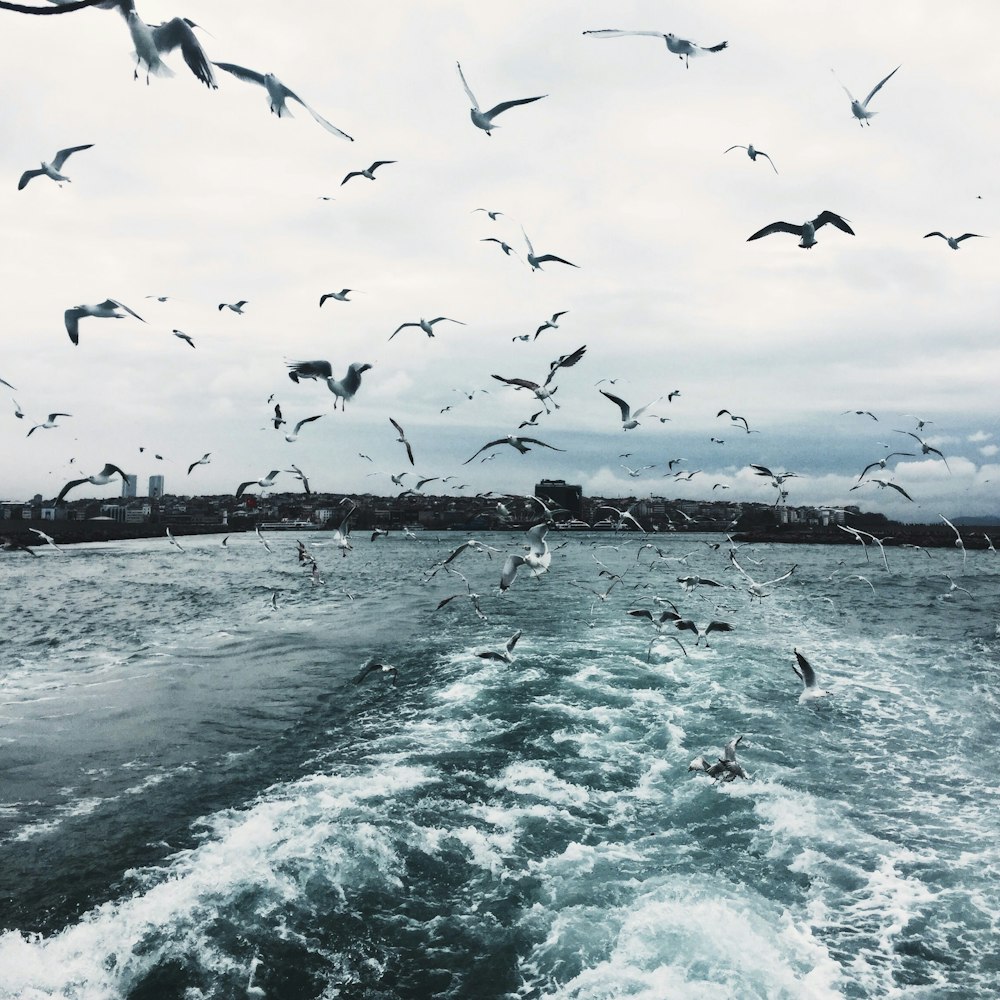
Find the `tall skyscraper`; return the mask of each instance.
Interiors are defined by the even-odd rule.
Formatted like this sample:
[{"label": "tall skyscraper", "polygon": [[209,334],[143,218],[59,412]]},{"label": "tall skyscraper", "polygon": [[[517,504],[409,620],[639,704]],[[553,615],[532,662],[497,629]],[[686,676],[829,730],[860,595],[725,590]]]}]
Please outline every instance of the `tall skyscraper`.
[{"label": "tall skyscraper", "polygon": [[151,499],[158,499],[162,498],[164,490],[164,477],[161,475],[153,475],[149,477],[148,496]]},{"label": "tall skyscraper", "polygon": [[126,498],[135,498],[137,495],[137,475],[132,474],[126,476],[122,483],[121,497]]}]

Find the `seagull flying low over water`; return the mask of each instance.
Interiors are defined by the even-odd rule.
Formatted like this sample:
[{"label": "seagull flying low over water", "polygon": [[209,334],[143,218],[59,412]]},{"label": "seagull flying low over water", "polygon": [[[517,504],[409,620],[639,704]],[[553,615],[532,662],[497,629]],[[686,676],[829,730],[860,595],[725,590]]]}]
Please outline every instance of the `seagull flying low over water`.
[{"label": "seagull flying low over water", "polygon": [[526,259],[533,271],[541,270],[541,264],[549,261],[562,263],[574,267],[579,266],[553,254],[536,255],[531,242],[522,226],[522,231],[527,247]]},{"label": "seagull flying low over water", "polygon": [[264,87],[268,93],[270,109],[277,117],[292,116],[285,99],[293,99],[307,110],[317,123],[329,132],[350,141],[354,141],[352,137],[338,128],[321,116],[303,100],[271,73],[263,74],[231,63],[214,63],[215,66],[248,83],[254,83]]},{"label": "seagull flying low over water", "polygon": [[[341,400],[342,411],[346,401],[352,399],[360,386],[362,373],[372,368],[372,364],[355,362],[350,365],[345,376],[340,380],[333,378],[331,363],[325,360],[288,362],[289,378],[297,384],[303,378],[325,380],[330,391]],[[336,398],[333,408],[336,409]]]},{"label": "seagull flying low over water", "polygon": [[353,679],[351,683],[360,684],[370,675],[374,673],[392,677],[392,686],[396,686],[398,681],[398,668],[391,664],[382,663],[374,659],[370,659],[363,664],[358,673]]},{"label": "seagull flying low over water", "polygon": [[793,670],[803,683],[803,690],[799,698],[800,703],[829,695],[830,692],[818,686],[815,672],[809,661],[795,648],[793,651],[797,662],[793,666]]},{"label": "seagull flying low over water", "polygon": [[716,53],[728,48],[728,42],[724,41],[716,45],[707,47],[698,45],[692,41],[678,37],[671,33],[665,33],[649,30],[600,29],[584,31],[583,34],[598,38],[604,38],[628,36],[645,36],[662,38],[670,52],[675,54],[685,62],[685,67],[689,68],[689,57],[709,53]]},{"label": "seagull flying low over water", "polygon": [[38,529],[34,528],[29,528],[28,530],[36,535],[41,539],[49,546],[55,549],[65,556],[65,551],[60,548],[56,543],[53,537]]},{"label": "seagull flying low over water", "polygon": [[489,650],[476,652],[477,657],[488,660],[493,660],[509,664],[514,662],[513,650],[522,633],[520,629],[507,639],[503,652]]},{"label": "seagull flying low over water", "polygon": [[749,157],[754,162],[758,156],[765,158],[769,163],[776,174],[779,173],[769,155],[762,151],[757,149],[751,144],[745,146],[737,144],[730,147],[724,150],[724,154],[734,149],[738,148],[746,150]]},{"label": "seagull flying low over water", "polygon": [[768,595],[765,591],[764,588],[783,581],[791,577],[798,565],[794,564],[785,574],[771,580],[759,583],[752,578],[740,565],[735,557],[734,550],[729,550],[729,557],[732,564],[748,582],[748,591],[752,601],[755,597],[759,600]]},{"label": "seagull flying low over water", "polygon": [[766,226],[749,237],[747,242],[756,240],[766,236],[781,232],[796,235],[800,237],[799,247],[808,249],[816,245],[817,241],[815,237],[816,231],[828,223],[850,235],[855,235],[853,230],[845,219],[833,212],[825,210],[811,221],[806,221],[800,225],[779,221]]},{"label": "seagull flying low over water", "polygon": [[146,322],[138,314],[117,300],[108,299],[103,302],[96,304],[82,304],[64,311],[64,322],[71,341],[75,346],[79,344],[79,321],[86,317],[123,319],[126,313],[141,321]]},{"label": "seagull flying low over water", "polygon": [[127,474],[115,464],[107,463],[100,473],[89,477],[73,480],[65,484],[55,501],[56,504],[60,503],[69,491],[79,485],[86,483],[97,485],[105,485],[110,482],[114,475],[119,475],[123,482],[127,481]]},{"label": "seagull flying low over water", "polygon": [[742,735],[729,741],[723,749],[722,755],[713,763],[709,763],[704,756],[699,756],[690,763],[688,771],[702,771],[717,781],[729,782],[738,777],[746,779],[750,776],[736,759],[736,748],[744,738]]},{"label": "seagull flying low over water", "polygon": [[622,426],[623,430],[633,429],[639,425],[639,417],[651,406],[657,402],[663,397],[658,397],[649,403],[633,411],[627,402],[616,396],[603,390],[599,390],[599,392],[619,407],[621,412]]},{"label": "seagull flying low over water", "polygon": [[322,307],[325,301],[332,298],[337,301],[344,302],[350,301],[347,297],[352,290],[353,289],[345,288],[338,292],[332,292],[321,295],[319,303],[319,306]]},{"label": "seagull flying low over water", "polygon": [[46,421],[40,424],[35,425],[27,432],[26,437],[30,437],[33,432],[38,429],[51,429],[62,425],[57,425],[56,421],[58,417],[69,417],[73,415],[65,413],[50,413],[47,417]]},{"label": "seagull flying low over water", "polygon": [[491,130],[498,127],[492,120],[505,111],[517,106],[529,104],[541,99],[548,95],[541,95],[533,97],[508,101],[498,104],[486,112],[482,111],[464,76],[460,63],[456,63],[460,78],[464,89],[471,103],[470,116],[473,123],[476,127],[483,130],[490,136]]},{"label": "seagull flying low over water", "polygon": [[981,234],[967,233],[957,237],[950,237],[938,231],[934,231],[925,235],[923,238],[928,238],[934,236],[938,236],[945,240],[952,249],[956,250],[960,249],[960,243],[964,240],[970,238],[982,238]]},{"label": "seagull flying low over water", "polygon": [[39,169],[25,171],[20,178],[18,185],[18,190],[22,190],[33,178],[44,175],[59,183],[70,182],[70,178],[61,173],[61,169],[69,156],[75,152],[91,148],[93,144],[87,144],[59,150],[50,163],[43,161]]},{"label": "seagull flying low over water", "polygon": [[896,68],[874,86],[863,102],[856,99],[846,87],[841,83],[842,88],[851,101],[851,111],[861,126],[870,125],[869,119],[877,113],[866,109],[871,99],[898,70],[900,66]]},{"label": "seagull flying low over water", "polygon": [[375,161],[369,167],[362,170],[354,171],[348,173],[341,182],[342,187],[347,181],[356,176],[364,177],[370,180],[375,180],[375,170],[381,166],[395,163],[398,161]]},{"label": "seagull flying low over water", "polygon": [[270,488],[273,484],[280,470],[271,470],[268,475],[256,481],[247,481],[240,484],[235,494],[235,498],[238,499],[242,496],[246,488],[251,486],[256,485],[264,489]]},{"label": "seagull flying low over water", "polygon": [[521,566],[526,566],[534,578],[546,572],[551,564],[551,552],[545,539],[549,523],[543,522],[532,527],[525,532],[530,542],[526,555],[512,554],[506,558],[501,575],[500,590],[505,591],[512,585]]},{"label": "seagull flying low over water", "polygon": [[462,325],[466,325],[464,322],[456,320],[444,316],[440,316],[430,320],[422,318],[418,321],[414,322],[407,322],[400,324],[390,337],[390,341],[403,329],[409,327],[418,327],[426,333],[428,337],[434,337],[433,325],[441,321],[448,321]]},{"label": "seagull flying low over water", "polygon": [[468,464],[482,452],[499,445],[507,444],[513,447],[523,454],[531,450],[527,445],[534,444],[557,451],[563,452],[565,449],[555,447],[547,444],[541,440],[530,437],[523,437],[512,435],[507,436],[487,443],[462,464]]}]

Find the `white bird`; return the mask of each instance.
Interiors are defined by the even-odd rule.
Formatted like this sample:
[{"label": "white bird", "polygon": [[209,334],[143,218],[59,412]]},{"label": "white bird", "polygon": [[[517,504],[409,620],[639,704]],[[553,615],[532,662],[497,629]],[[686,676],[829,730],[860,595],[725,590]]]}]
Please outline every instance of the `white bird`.
[{"label": "white bird", "polygon": [[789,571],[782,575],[771,580],[759,583],[752,578],[740,565],[736,559],[733,550],[729,550],[729,557],[732,564],[749,583],[748,591],[751,597],[751,603],[754,597],[759,600],[768,595],[763,588],[765,588],[788,579],[794,572],[798,564],[793,564]]},{"label": "white bird", "polygon": [[525,555],[515,554],[509,555],[505,561],[501,575],[500,590],[505,591],[511,586],[521,566],[526,566],[532,577],[537,577],[547,571],[551,562],[551,552],[545,539],[549,524],[544,522],[527,529],[526,534],[529,540],[528,550]]},{"label": "white bird", "polygon": [[[369,363],[352,363],[343,379],[333,379],[331,363],[325,360],[314,360],[312,361],[298,361],[288,363],[290,379],[297,384],[301,378],[325,380],[330,391],[341,400],[341,409],[343,409],[346,401],[352,399],[360,386],[362,374],[373,367]],[[336,409],[336,398],[333,408]]]},{"label": "white bird", "polygon": [[40,538],[45,541],[47,545],[57,550],[62,554],[66,553],[59,547],[51,536],[38,529],[29,527],[29,531],[35,534]]},{"label": "white bird", "polygon": [[337,301],[344,302],[350,301],[347,297],[352,290],[353,289],[345,288],[338,292],[332,292],[321,295],[319,303],[319,306],[322,307],[325,301],[331,298]]},{"label": "white bird", "polygon": [[210,457],[211,453],[205,453],[202,458],[190,464],[186,473],[190,475],[191,471],[197,466],[201,465],[210,464]]},{"label": "white bird", "polygon": [[235,303],[220,303],[218,306],[218,310],[228,309],[239,315],[243,315],[243,307],[249,302],[246,300],[241,300]]},{"label": "white bird", "polygon": [[803,690],[799,698],[800,703],[822,697],[828,696],[830,692],[818,686],[815,672],[809,661],[795,648],[793,651],[797,662],[793,666],[793,670],[803,683]]},{"label": "white bird", "polygon": [[255,533],[258,539],[268,553],[273,553],[273,550],[269,544],[263,536],[259,526],[255,526]]},{"label": "white bird", "polygon": [[456,320],[444,316],[440,316],[429,320],[422,318],[418,321],[414,322],[407,322],[400,324],[389,338],[390,342],[402,329],[409,327],[418,327],[426,333],[428,337],[434,337],[433,326],[437,323],[443,321],[447,321],[455,323],[459,325],[466,325],[464,322]]},{"label": "white bird", "polygon": [[651,641],[647,650],[647,662],[650,661],[652,649],[659,638],[668,639],[680,647],[685,656],[688,656],[685,646],[678,638],[665,630],[670,627],[679,616],[671,601],[672,610],[664,610],[657,616],[647,609],[636,609],[625,612],[630,616],[641,619],[648,620],[656,630],[657,634]]},{"label": "white bird", "polygon": [[353,548],[349,536],[350,531],[349,520],[358,507],[352,502],[351,507],[338,526],[332,530],[333,538],[335,543],[341,551],[342,556],[346,558],[348,551]]},{"label": "white bird", "polygon": [[855,235],[847,221],[832,211],[825,210],[811,221],[806,221],[800,225],[779,221],[766,226],[749,237],[747,241],[753,241],[772,234],[781,232],[796,235],[800,237],[799,247],[809,249],[817,243],[815,236],[817,230],[828,223],[848,234]]},{"label": "white bird", "polygon": [[271,470],[268,475],[256,481],[248,481],[244,482],[239,485],[235,494],[235,498],[239,499],[247,487],[256,485],[264,489],[270,488],[273,484],[280,470]]},{"label": "white bird", "polygon": [[901,66],[897,66],[894,70],[874,86],[863,102],[856,99],[848,89],[841,83],[842,88],[850,99],[852,113],[861,126],[870,124],[869,119],[877,113],[866,109],[871,99],[898,70]]},{"label": "white bird", "polygon": [[477,652],[476,656],[483,659],[494,660],[509,664],[514,662],[513,650],[522,633],[520,629],[507,639],[503,652],[490,650]]},{"label": "white bird", "polygon": [[14,408],[15,412],[14,413],[15,417],[19,419],[23,419],[25,415],[19,404],[16,399],[13,400]]},{"label": "white bird", "polygon": [[955,250],[959,249],[962,241],[968,238],[982,238],[980,234],[970,233],[966,233],[960,236],[956,237],[947,236],[939,231],[935,231],[925,235],[923,238],[928,238],[932,236],[938,236],[945,240],[950,247]]},{"label": "white bird", "polygon": [[967,552],[961,534],[955,525],[941,514],[939,513],[939,517],[943,520],[946,525],[954,531],[956,536],[955,547],[962,551],[963,559],[963,571],[967,561]]},{"label": "white bird", "polygon": [[538,327],[534,335],[535,340],[544,331],[548,329],[558,329],[558,321],[560,317],[567,314],[568,310],[564,311],[560,311],[552,314],[551,318]]},{"label": "white bird", "polygon": [[762,151],[757,149],[751,144],[745,146],[737,144],[726,149],[723,153],[727,153],[732,150],[738,148],[746,150],[749,157],[754,162],[758,156],[765,158],[769,163],[776,174],[778,173],[772,160],[768,154]]},{"label": "white bird", "polygon": [[710,764],[703,755],[698,757],[689,764],[688,771],[701,771],[718,781],[729,782],[738,777],[746,779],[750,776],[736,759],[736,748],[744,738],[742,735],[729,741],[723,749],[722,756],[718,757],[716,762]]},{"label": "white bird", "polygon": [[896,430],[895,432],[905,434],[915,439],[920,444],[922,454],[926,455],[931,453],[939,455],[950,473],[950,468],[943,453],[938,449],[928,444],[914,432]]},{"label": "white bird", "polygon": [[353,177],[357,176],[364,177],[370,180],[375,180],[375,170],[381,166],[395,163],[398,161],[375,161],[367,168],[361,170],[349,172],[342,180],[341,185],[342,186]]},{"label": "white bird", "polygon": [[59,183],[70,182],[70,178],[61,173],[61,169],[70,155],[75,152],[91,148],[94,144],[87,144],[59,150],[50,163],[43,161],[39,169],[25,171],[20,178],[18,185],[18,190],[22,190],[33,178],[44,175]]},{"label": "white bird", "polygon": [[71,341],[75,346],[79,344],[79,321],[86,317],[123,319],[126,313],[143,322],[143,318],[121,302],[109,298],[99,304],[82,304],[64,311],[64,322]]},{"label": "white bird", "polygon": [[285,440],[290,443],[295,442],[303,426],[321,418],[324,414],[318,414],[302,419],[296,423],[293,430],[285,434]]},{"label": "white bird", "polygon": [[338,128],[321,116],[303,100],[271,73],[262,74],[235,64],[225,63],[213,63],[218,67],[246,82],[257,84],[264,87],[268,94],[270,111],[280,118],[285,115],[292,117],[285,100],[291,99],[298,103],[309,112],[316,122],[329,132],[353,142],[352,137]]},{"label": "white bird", "polygon": [[183,547],[178,543],[172,534],[168,526],[166,529],[166,536],[171,545],[172,545],[181,551],[185,551]]},{"label": "white bird", "polygon": [[578,268],[579,266],[562,258],[552,254],[536,255],[531,242],[522,226],[522,231],[527,247],[526,259],[533,271],[537,270],[541,270],[541,264],[549,261],[562,263],[573,267]]},{"label": "white bird", "polygon": [[172,330],[173,335],[185,341],[193,348],[196,348],[193,339],[188,335],[182,331],[177,329]]},{"label": "white bird", "polygon": [[473,210],[473,213],[478,212],[483,212],[487,214],[491,221],[495,221],[500,216],[504,215],[504,213],[497,211],[488,210],[484,208],[478,208]]},{"label": "white bird", "polygon": [[[497,243],[505,254],[509,256],[512,254],[518,256],[517,252],[508,244],[503,240],[493,237],[480,239],[480,242],[493,242]],[[528,334],[522,339],[528,339]]]},{"label": "white bird", "polygon": [[309,495],[311,492],[308,479],[305,475],[296,465],[292,464],[290,469],[284,471],[289,473],[302,482],[305,494]]},{"label": "white bird", "polygon": [[69,491],[79,485],[86,483],[94,485],[105,485],[110,482],[114,475],[119,475],[124,483],[127,479],[127,474],[116,465],[107,462],[101,472],[92,476],[74,480],[67,482],[60,492],[54,503],[59,504]]},{"label": "white bird", "polygon": [[622,429],[625,430],[633,429],[639,425],[639,417],[651,406],[660,400],[662,396],[657,398],[641,407],[633,411],[627,402],[620,398],[603,390],[599,390],[599,392],[619,407],[621,412]]},{"label": "white bird", "polygon": [[527,445],[533,444],[561,452],[566,450],[547,444],[541,440],[530,437],[523,437],[512,435],[486,443],[462,464],[468,464],[485,450],[503,444],[507,444],[513,447],[523,454],[531,450]]},{"label": "white bird", "polygon": [[685,62],[685,67],[689,68],[688,60],[692,56],[720,52],[728,47],[728,42],[723,42],[713,46],[701,46],[687,39],[679,38],[673,34],[649,30],[600,29],[596,30],[584,31],[583,34],[598,38],[606,38],[628,36],[645,36],[661,38],[665,41],[668,50],[676,55]]},{"label": "white bird", "polygon": [[27,432],[26,437],[29,437],[36,429],[51,429],[62,425],[57,425],[56,421],[58,417],[69,417],[73,415],[65,413],[49,413],[47,419],[43,423],[35,425]]},{"label": "white bird", "polygon": [[363,664],[358,673],[353,679],[352,683],[356,684],[360,684],[370,675],[374,673],[392,677],[392,686],[396,686],[398,681],[398,668],[391,664],[386,663],[382,663],[374,659],[370,659]]},{"label": "white bird", "polygon": [[390,417],[389,421],[399,434],[397,442],[404,444],[411,465],[415,464],[411,445],[407,439],[404,430],[397,421]]},{"label": "white bird", "polygon": [[505,111],[517,106],[530,104],[548,95],[541,95],[533,97],[502,102],[484,113],[480,108],[477,100],[467,83],[461,68],[460,63],[456,63],[462,84],[471,103],[470,116],[473,123],[476,127],[483,130],[489,137],[492,129],[499,127],[493,122],[494,118]]}]

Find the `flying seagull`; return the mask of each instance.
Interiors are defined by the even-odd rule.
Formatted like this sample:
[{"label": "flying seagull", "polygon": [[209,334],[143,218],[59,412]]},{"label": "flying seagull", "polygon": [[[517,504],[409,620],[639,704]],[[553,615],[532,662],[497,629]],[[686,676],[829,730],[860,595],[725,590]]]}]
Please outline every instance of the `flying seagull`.
[{"label": "flying seagull", "polygon": [[100,473],[89,477],[70,481],[63,487],[55,501],[56,504],[60,503],[69,491],[79,485],[86,483],[97,485],[107,485],[115,474],[121,476],[123,482],[127,480],[127,474],[116,465],[107,462]]},{"label": "flying seagull", "polygon": [[508,556],[502,569],[500,585],[500,590],[505,591],[512,585],[521,566],[526,566],[534,578],[546,572],[551,564],[551,552],[545,538],[548,528],[548,522],[543,522],[530,528],[525,533],[529,540],[528,550],[525,555],[513,554]]},{"label": "flying seagull", "polygon": [[351,301],[346,297],[353,289],[345,288],[338,292],[332,292],[321,295],[319,303],[319,306],[322,307],[325,301],[331,298],[337,301],[346,302]]},{"label": "flying seagull", "polygon": [[478,208],[473,210],[473,213],[478,212],[483,212],[487,214],[491,221],[496,221],[497,217],[505,214],[499,211],[494,211],[483,208]]},{"label": "flying seagull", "polygon": [[382,663],[374,659],[370,659],[363,664],[358,673],[353,679],[352,683],[357,684],[361,684],[370,675],[374,673],[392,677],[392,686],[396,686],[398,681],[398,668],[391,664]]},{"label": "flying seagull", "polygon": [[639,417],[651,406],[663,397],[660,397],[633,411],[627,402],[620,398],[603,390],[599,390],[599,392],[619,407],[621,412],[622,429],[625,430],[633,429],[639,425]]},{"label": "flying seagull", "polygon": [[220,303],[218,306],[218,310],[228,309],[239,315],[243,315],[243,307],[249,302],[246,300],[241,300],[235,303]]},{"label": "flying seagull", "polygon": [[531,242],[522,226],[522,231],[527,247],[527,251],[526,258],[533,271],[541,270],[541,264],[549,261],[562,263],[574,267],[578,268],[579,266],[562,258],[552,254],[536,255]]},{"label": "flying seagull", "polygon": [[404,444],[411,465],[415,465],[411,445],[407,439],[404,431],[400,424],[394,419],[390,417],[389,421],[399,434],[397,442]]},{"label": "flying seagull", "polygon": [[771,580],[759,583],[752,578],[740,565],[735,557],[734,550],[729,550],[729,557],[732,564],[749,583],[748,590],[752,601],[755,596],[759,601],[764,597],[769,595],[765,592],[764,588],[783,581],[791,577],[797,567],[796,563],[784,574]]},{"label": "flying seagull", "polygon": [[661,38],[665,41],[668,50],[676,55],[685,62],[685,67],[689,68],[689,58],[707,53],[714,53],[722,51],[728,47],[728,42],[723,42],[713,46],[701,46],[689,40],[678,37],[671,33],[664,33],[656,31],[646,30],[601,29],[584,31],[583,34],[598,38],[606,38],[628,36],[645,36]]},{"label": "flying seagull", "polygon": [[295,442],[297,439],[302,427],[306,424],[321,418],[324,414],[318,414],[302,419],[296,423],[293,430],[285,434],[285,440],[290,443]]},{"label": "flying seagull", "polygon": [[513,254],[517,257],[517,252],[513,250],[513,248],[503,240],[493,237],[480,239],[480,242],[494,242],[498,244],[503,252],[508,256]]},{"label": "flying seagull", "polygon": [[29,527],[29,531],[35,534],[49,546],[55,549],[65,556],[65,551],[61,549],[55,541],[53,537],[38,529]]},{"label": "flying seagull", "polygon": [[94,144],[87,144],[58,150],[51,163],[43,161],[39,169],[25,171],[20,178],[18,185],[18,190],[22,190],[33,178],[44,175],[59,183],[70,182],[70,178],[60,172],[62,167],[70,155],[76,152],[90,148]]},{"label": "flying seagull", "polygon": [[950,473],[950,468],[943,453],[938,449],[929,445],[914,432],[898,430],[894,432],[905,434],[915,439],[921,445],[922,454],[926,455],[931,453],[939,455]]},{"label": "flying seagull", "polygon": [[901,66],[897,66],[894,70],[874,86],[862,103],[856,99],[846,87],[841,83],[842,88],[851,101],[851,111],[861,126],[870,124],[869,119],[877,113],[866,109],[871,99],[898,70]]},{"label": "flying seagull", "polygon": [[171,532],[169,527],[166,527],[166,536],[170,544],[177,548],[180,551],[185,551],[183,547],[178,543]]},{"label": "flying seagull", "polygon": [[657,634],[651,641],[647,650],[647,661],[649,663],[653,646],[659,638],[668,639],[680,647],[685,656],[688,655],[684,644],[675,636],[665,632],[668,622],[672,623],[679,617],[675,611],[664,610],[657,616],[647,609],[636,609],[625,612],[630,616],[641,619],[648,620],[656,630]]},{"label": "flying seagull", "polygon": [[270,110],[280,118],[285,115],[292,117],[285,100],[290,98],[303,106],[307,110],[317,123],[329,132],[353,142],[353,138],[338,128],[321,116],[296,94],[285,85],[275,76],[269,73],[263,74],[231,63],[213,63],[218,67],[246,82],[257,84],[264,87],[268,93]]},{"label": "flying seagull", "polygon": [[172,332],[174,336],[185,341],[193,348],[196,348],[193,339],[188,335],[182,331],[177,329],[173,329]]},{"label": "flying seagull", "polygon": [[749,237],[747,241],[753,241],[772,234],[781,232],[794,234],[800,237],[799,247],[809,249],[817,243],[815,236],[817,230],[828,223],[848,234],[855,235],[847,221],[835,213],[827,210],[822,212],[812,221],[807,221],[799,225],[779,221],[766,226]]},{"label": "flying seagull", "polygon": [[210,457],[211,453],[205,453],[202,458],[190,464],[186,473],[190,475],[191,471],[197,466],[201,465],[210,464]]},{"label": "flying seagull", "polygon": [[938,231],[934,231],[925,235],[923,238],[928,238],[934,236],[938,236],[945,240],[950,247],[955,250],[959,249],[962,241],[969,238],[982,238],[980,234],[970,233],[966,233],[957,237],[950,237]]},{"label": "flying seagull", "polygon": [[736,748],[744,737],[742,735],[729,741],[723,749],[722,756],[718,757],[716,762],[711,764],[702,756],[697,757],[689,764],[688,771],[701,771],[718,781],[729,782],[738,777],[746,779],[750,776],[738,762],[736,756]]},{"label": "flying seagull", "polygon": [[482,452],[496,446],[506,444],[513,447],[523,454],[531,450],[527,445],[533,444],[561,452],[566,450],[549,445],[541,440],[530,437],[523,437],[512,435],[507,436],[487,443],[462,464],[468,464]]},{"label": "flying seagull", "polygon": [[[65,310],[64,315],[65,326],[71,341],[75,346],[79,344],[79,321],[85,317],[126,319],[125,312],[141,321],[146,322],[138,314],[117,300],[108,299],[103,302],[96,304],[83,304]],[[124,309],[124,313],[119,311]]]},{"label": "flying seagull", "polygon": [[830,692],[818,686],[815,672],[809,661],[795,648],[793,651],[797,662],[793,666],[793,670],[803,683],[803,690],[799,698],[800,703],[829,695]]},{"label": "flying seagull", "polygon": [[375,180],[375,171],[379,166],[395,163],[398,161],[375,161],[369,167],[362,170],[354,171],[348,173],[341,182],[341,187],[348,182],[352,177],[359,176],[364,177],[370,180]]},{"label": "flying seagull", "polygon": [[567,314],[568,310],[564,310],[552,314],[551,318],[538,327],[534,335],[535,340],[544,331],[548,329],[558,329],[558,321],[561,316]]},{"label": "flying seagull", "polygon": [[520,629],[507,639],[503,652],[490,650],[477,652],[476,655],[480,658],[488,660],[494,660],[509,664],[514,662],[513,650],[522,633]]},{"label": "flying seagull", "polygon": [[749,157],[754,162],[758,156],[765,158],[769,163],[776,174],[779,173],[769,155],[762,151],[757,149],[751,144],[745,146],[737,144],[726,149],[723,153],[727,153],[732,150],[738,148],[746,150]]},{"label": "flying seagull", "polygon": [[244,482],[239,485],[235,494],[235,498],[239,499],[242,495],[247,487],[256,485],[264,489],[270,488],[273,484],[280,470],[271,470],[268,475],[256,481],[250,481]]},{"label": "flying seagull", "polygon": [[69,417],[73,415],[65,413],[50,413],[47,417],[46,421],[40,424],[35,425],[27,432],[26,437],[29,437],[36,429],[51,429],[57,426],[56,421],[57,417]]},{"label": "flying seagull", "polygon": [[[346,401],[352,399],[360,387],[362,373],[373,367],[369,363],[352,363],[344,377],[340,380],[333,378],[331,363],[325,360],[288,362],[289,378],[297,384],[302,378],[325,380],[330,391],[341,400],[341,409],[343,409]],[[336,398],[333,408],[336,409]]]},{"label": "flying seagull", "polygon": [[460,63],[456,63],[462,84],[471,103],[470,116],[475,127],[484,130],[489,137],[492,129],[499,127],[492,121],[496,116],[511,108],[532,103],[548,95],[544,95],[508,101],[498,104],[486,112],[481,111],[477,100],[468,85],[461,68]]},{"label": "flying seagull", "polygon": [[415,322],[407,322],[400,324],[390,337],[390,341],[403,329],[409,327],[418,327],[426,333],[428,337],[434,337],[433,325],[441,321],[447,321],[456,323],[460,325],[467,325],[463,322],[443,316],[432,319],[428,320],[423,318]]}]

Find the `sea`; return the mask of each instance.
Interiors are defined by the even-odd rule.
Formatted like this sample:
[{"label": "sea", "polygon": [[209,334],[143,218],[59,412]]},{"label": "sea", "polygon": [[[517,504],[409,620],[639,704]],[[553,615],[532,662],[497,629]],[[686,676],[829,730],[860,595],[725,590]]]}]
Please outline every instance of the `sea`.
[{"label": "sea", "polygon": [[[427,531],[370,538],[356,531],[346,553],[324,532],[242,534],[135,540],[0,553],[0,999],[179,1000],[352,998],[740,1000],[751,998],[987,998],[1000,996],[1000,558],[994,552],[850,545],[734,545],[724,535],[549,532],[549,570],[533,578],[525,565],[507,591],[498,589],[505,556],[523,552],[523,532],[487,533],[442,566],[468,536]],[[714,763],[732,740],[746,778],[715,780],[689,765],[699,755]],[[657,619],[670,604],[697,625],[729,623],[703,638]],[[807,658],[827,696],[803,699],[794,650]],[[369,660],[398,668],[354,679]],[[519,630],[509,661],[477,654],[502,651]],[[298,561],[300,540],[319,568]]]}]

